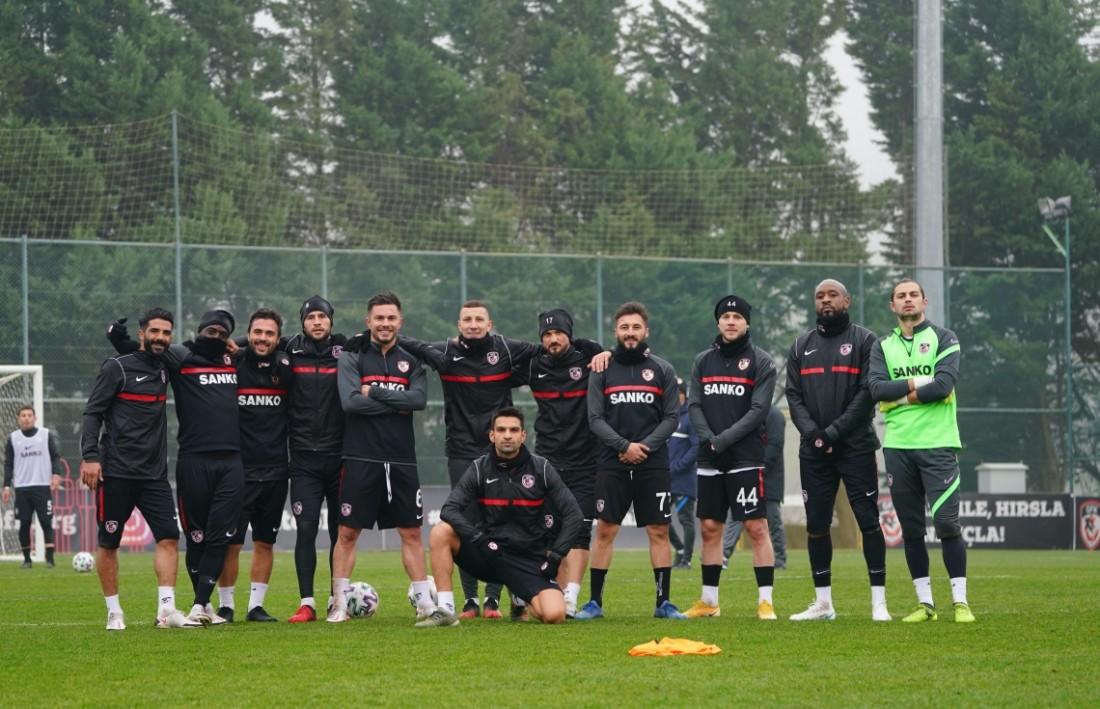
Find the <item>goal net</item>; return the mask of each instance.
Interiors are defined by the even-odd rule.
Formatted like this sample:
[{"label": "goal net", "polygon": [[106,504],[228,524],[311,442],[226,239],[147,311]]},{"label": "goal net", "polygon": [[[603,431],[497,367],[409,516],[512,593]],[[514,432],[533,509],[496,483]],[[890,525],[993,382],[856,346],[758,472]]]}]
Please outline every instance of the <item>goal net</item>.
[{"label": "goal net", "polygon": [[[18,428],[17,415],[20,408],[28,404],[34,407],[38,426],[45,426],[43,407],[43,369],[41,365],[0,365],[0,435],[4,435],[4,445],[0,449],[0,460],[6,456],[6,437]],[[18,536],[18,529],[13,498],[6,503],[0,502],[0,560],[21,560],[22,556]],[[45,559],[44,540],[36,517],[32,527],[32,558],[40,562]]]}]

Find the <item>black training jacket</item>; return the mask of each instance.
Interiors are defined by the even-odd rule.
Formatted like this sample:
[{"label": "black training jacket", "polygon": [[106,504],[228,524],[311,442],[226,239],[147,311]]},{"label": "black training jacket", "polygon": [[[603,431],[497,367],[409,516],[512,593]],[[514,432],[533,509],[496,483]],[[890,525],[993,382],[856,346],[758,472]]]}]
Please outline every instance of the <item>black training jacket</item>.
[{"label": "black training jacket", "polygon": [[236,362],[237,376],[237,401],[239,410],[242,460],[247,481],[266,481],[269,475],[279,475],[278,479],[285,477],[288,464],[288,433],[290,402],[290,389],[293,385],[294,375],[289,357],[285,352],[277,351],[260,358],[248,347],[239,352]]}]

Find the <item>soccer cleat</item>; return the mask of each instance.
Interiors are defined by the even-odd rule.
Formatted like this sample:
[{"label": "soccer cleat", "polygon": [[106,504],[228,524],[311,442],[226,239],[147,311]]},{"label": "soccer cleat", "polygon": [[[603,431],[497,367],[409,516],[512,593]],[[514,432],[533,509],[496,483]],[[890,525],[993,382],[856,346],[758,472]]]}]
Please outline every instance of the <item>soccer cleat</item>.
[{"label": "soccer cleat", "polygon": [[24,561],[21,566],[21,569],[30,569],[34,566],[33,565],[31,561]]},{"label": "soccer cleat", "polygon": [[682,559],[672,566],[671,567],[672,570],[690,570],[692,567],[690,560]]},{"label": "soccer cleat", "polygon": [[349,617],[346,609],[333,608],[327,615],[326,621],[330,623],[340,623],[349,621]]},{"label": "soccer cleat", "polygon": [[156,628],[187,628],[202,627],[202,623],[190,621],[179,609],[172,609],[172,610],[156,619]]},{"label": "soccer cleat", "polygon": [[790,616],[790,621],[811,621],[820,620],[831,621],[836,619],[836,614],[831,604],[816,599],[808,606],[807,610]]},{"label": "soccer cleat", "polygon": [[487,597],[485,600],[482,616],[487,619],[499,619],[503,617],[499,609],[499,603],[497,598]]},{"label": "soccer cleat", "polygon": [[957,602],[953,604],[954,614],[955,623],[970,623],[976,620],[967,603],[963,602]]},{"label": "soccer cleat", "polygon": [[885,601],[879,601],[881,602],[874,603],[872,609],[872,621],[893,621],[892,615],[889,612]]},{"label": "soccer cleat", "polygon": [[478,601],[475,599],[467,599],[461,613],[459,613],[458,618],[463,619],[477,618],[480,613],[480,607]]},{"label": "soccer cleat", "polygon": [[776,620],[777,618],[773,605],[769,600],[761,600],[758,605],[757,612],[758,619],[765,620]]},{"label": "soccer cleat", "polygon": [[683,613],[687,618],[720,617],[720,609],[719,605],[711,605],[702,600],[698,600],[688,609]]},{"label": "soccer cleat", "polygon": [[415,623],[415,627],[420,628],[456,626],[460,624],[460,619],[443,608],[439,607],[434,610],[427,618],[419,622]]},{"label": "soccer cleat", "polygon": [[253,622],[277,622],[277,619],[269,615],[262,606],[256,606],[248,611],[246,617],[246,621]]},{"label": "soccer cleat", "polygon": [[210,620],[210,625],[218,625],[225,624],[232,621],[215,612],[211,604],[208,603],[204,608],[204,613]]},{"label": "soccer cleat", "polygon": [[124,622],[124,616],[122,612],[109,612],[106,627],[107,631],[118,630],[125,630],[126,626]]},{"label": "soccer cleat", "polygon": [[193,623],[197,623],[205,627],[210,626],[213,622],[210,616],[200,610],[193,610],[186,616],[187,620]]},{"label": "soccer cleat", "polygon": [[654,618],[673,619],[686,619],[687,617],[684,613],[680,612],[678,608],[669,601],[666,600],[654,610]]},{"label": "soccer cleat", "polygon": [[55,562],[52,560],[47,560],[46,563],[46,568],[50,569],[55,568]]},{"label": "soccer cleat", "polygon": [[311,606],[307,604],[302,604],[295,614],[288,618],[288,622],[293,623],[303,623],[316,621],[317,617],[316,610]]},{"label": "soccer cleat", "polygon": [[575,600],[566,599],[565,603],[566,609],[566,619],[574,619],[577,613],[577,605]]},{"label": "soccer cleat", "polygon": [[586,604],[575,614],[574,619],[577,620],[586,620],[600,618],[604,616],[601,606],[595,600],[591,600]]},{"label": "soccer cleat", "polygon": [[235,612],[234,609],[226,606],[223,606],[218,608],[216,615],[222,618],[227,622],[230,623],[234,622],[234,616]]},{"label": "soccer cleat", "polygon": [[908,615],[902,618],[902,622],[913,623],[919,622],[934,621],[938,620],[938,616],[934,606],[930,604],[923,603],[919,603],[916,609]]},{"label": "soccer cleat", "polygon": [[528,619],[528,613],[527,608],[524,604],[523,606],[512,604],[510,610],[510,620],[517,622],[526,622]]}]

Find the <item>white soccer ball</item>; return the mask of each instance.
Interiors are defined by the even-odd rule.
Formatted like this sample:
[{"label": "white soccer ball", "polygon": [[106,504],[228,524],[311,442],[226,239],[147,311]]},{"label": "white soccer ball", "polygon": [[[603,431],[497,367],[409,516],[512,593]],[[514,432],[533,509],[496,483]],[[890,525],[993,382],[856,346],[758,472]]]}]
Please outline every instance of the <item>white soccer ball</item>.
[{"label": "white soccer ball", "polygon": [[88,552],[81,551],[74,555],[72,562],[73,570],[79,573],[84,573],[92,571],[95,567],[95,560],[93,555]]},{"label": "white soccer ball", "polygon": [[349,617],[359,618],[372,617],[376,612],[379,605],[379,597],[377,592],[368,582],[352,582],[346,590],[347,610]]},{"label": "white soccer ball", "polygon": [[[433,604],[438,605],[438,594],[436,584],[433,576],[429,575],[428,574],[427,579],[429,586],[429,592]],[[409,584],[407,595],[408,599],[413,609],[417,611],[417,600],[414,591],[414,587],[412,583]],[[421,615],[418,611],[416,616],[421,617]]]}]

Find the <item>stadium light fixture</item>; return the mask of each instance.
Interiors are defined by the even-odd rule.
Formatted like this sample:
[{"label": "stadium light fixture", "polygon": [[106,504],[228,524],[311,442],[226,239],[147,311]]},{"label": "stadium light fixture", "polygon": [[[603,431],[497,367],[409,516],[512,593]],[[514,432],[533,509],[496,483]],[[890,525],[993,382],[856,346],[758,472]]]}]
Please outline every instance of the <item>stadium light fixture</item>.
[{"label": "stadium light fixture", "polygon": [[[1071,276],[1070,215],[1073,201],[1069,195],[1054,199],[1046,197],[1038,199],[1038,207],[1043,220],[1042,229],[1065,260],[1064,275],[1064,314],[1065,336],[1066,404],[1066,454],[1068,493],[1074,494],[1074,443],[1072,406],[1073,398],[1071,322],[1072,305]],[[1061,220],[1064,224],[1064,235],[1061,242],[1048,225]]]}]

